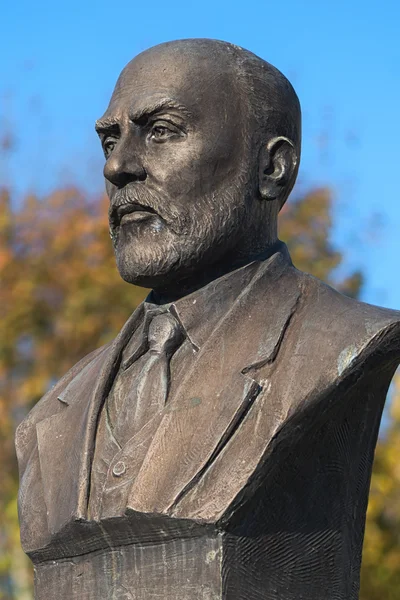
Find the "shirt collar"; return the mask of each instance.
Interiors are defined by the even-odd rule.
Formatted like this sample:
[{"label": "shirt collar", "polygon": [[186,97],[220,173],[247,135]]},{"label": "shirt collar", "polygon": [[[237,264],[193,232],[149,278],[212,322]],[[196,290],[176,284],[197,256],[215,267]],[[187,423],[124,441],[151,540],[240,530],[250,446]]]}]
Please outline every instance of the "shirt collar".
[{"label": "shirt collar", "polygon": [[[184,330],[195,351],[199,350],[208,339],[219,322],[226,314],[233,305],[243,290],[249,285],[256,274],[268,261],[261,260],[252,262],[240,268],[230,272],[188,295],[172,303],[163,305],[153,304],[151,292],[144,302],[144,309],[145,319],[157,314],[168,311],[172,313],[180,323]],[[276,251],[288,253],[285,245],[281,241]]]}]

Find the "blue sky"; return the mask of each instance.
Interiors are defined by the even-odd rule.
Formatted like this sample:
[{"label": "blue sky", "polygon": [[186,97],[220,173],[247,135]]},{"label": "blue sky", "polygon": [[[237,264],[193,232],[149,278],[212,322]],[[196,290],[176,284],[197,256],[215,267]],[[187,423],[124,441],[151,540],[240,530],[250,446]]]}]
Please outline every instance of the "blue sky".
[{"label": "blue sky", "polygon": [[94,120],[103,113],[119,71],[134,55],[147,47],[167,40],[190,37],[208,37],[228,40],[245,47],[266,59],[284,72],[295,86],[303,108],[303,153],[300,180],[304,186],[330,185],[335,193],[335,241],[347,250],[347,268],[361,267],[368,278],[362,297],[366,301],[400,309],[400,280],[397,275],[400,252],[400,213],[398,185],[400,125],[398,117],[400,102],[400,50],[399,35],[400,3],[395,0],[335,0],[289,0],[285,2],[208,0],[193,4],[189,2],[151,2],[88,0],[60,2],[22,0],[12,3],[6,1],[2,9],[2,34],[0,38],[0,127],[15,134],[15,149],[9,158],[0,162],[1,183],[12,183],[16,200],[29,189],[44,193],[72,179],[92,192],[102,188],[102,156],[93,128]]}]

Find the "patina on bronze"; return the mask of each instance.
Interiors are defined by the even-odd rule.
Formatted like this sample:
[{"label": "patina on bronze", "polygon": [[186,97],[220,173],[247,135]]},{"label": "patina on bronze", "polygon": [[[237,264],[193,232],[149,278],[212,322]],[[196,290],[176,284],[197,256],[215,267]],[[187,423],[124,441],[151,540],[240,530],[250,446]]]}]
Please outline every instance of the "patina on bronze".
[{"label": "patina on bronze", "polygon": [[161,45],[140,54],[123,70],[104,116],[96,124],[106,158],[104,172],[110,203],[110,230],[119,271],[126,281],[153,289],[146,301],[135,311],[114,341],[84,358],[50,390],[18,428],[16,441],[21,477],[19,501],[22,544],[35,565],[35,599],[240,600],[357,599],[363,534],[373,453],[387,389],[400,357],[400,313],[364,304],[342,295],[318,280],[295,269],[286,248],[277,238],[277,215],[295,183],[300,157],[300,105],[291,84],[274,67],[240,47],[214,40],[184,40]]}]

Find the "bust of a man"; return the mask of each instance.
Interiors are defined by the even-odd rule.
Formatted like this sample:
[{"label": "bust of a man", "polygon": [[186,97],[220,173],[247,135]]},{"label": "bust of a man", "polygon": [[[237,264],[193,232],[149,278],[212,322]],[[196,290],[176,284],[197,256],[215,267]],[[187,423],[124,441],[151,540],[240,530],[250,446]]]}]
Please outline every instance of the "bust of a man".
[{"label": "bust of a man", "polygon": [[224,42],[200,39],[166,43],[141,53],[123,69],[106,112],[96,125],[106,159],[104,173],[109,200],[110,231],[120,275],[128,282],[153,289],[112,342],[82,359],[47,393],[18,428],[16,441],[21,479],[19,502],[22,544],[35,566],[35,592],[38,599],[237,600],[353,600],[357,599],[363,534],[373,453],[386,392],[400,357],[400,313],[350,300],[318,280],[295,269],[286,248],[277,238],[277,217],[294,184],[300,161],[301,117],[299,102],[291,84],[278,70],[246,50]]}]

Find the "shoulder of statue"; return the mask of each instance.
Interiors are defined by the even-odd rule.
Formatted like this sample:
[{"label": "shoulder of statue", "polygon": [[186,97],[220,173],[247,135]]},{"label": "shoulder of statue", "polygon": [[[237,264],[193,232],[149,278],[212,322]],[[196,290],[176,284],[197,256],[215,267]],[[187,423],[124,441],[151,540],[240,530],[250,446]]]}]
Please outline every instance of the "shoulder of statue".
[{"label": "shoulder of statue", "polygon": [[366,360],[375,360],[377,365],[381,366],[392,362],[396,364],[400,363],[400,311],[385,308],[365,303],[344,295],[321,281],[309,275],[302,273],[303,298],[299,318],[301,322],[300,326],[322,352],[324,347],[330,346],[332,351],[337,355],[338,375],[344,373],[348,368]]},{"label": "shoulder of statue", "polygon": [[55,401],[63,392],[72,380],[80,374],[86,366],[98,357],[109,348],[110,343],[98,348],[87,355],[70,368],[68,372],[58,380],[34,406],[17,428],[16,433],[16,440],[18,440],[26,429],[51,415],[59,410],[61,403]]}]

